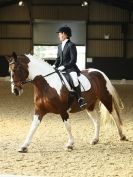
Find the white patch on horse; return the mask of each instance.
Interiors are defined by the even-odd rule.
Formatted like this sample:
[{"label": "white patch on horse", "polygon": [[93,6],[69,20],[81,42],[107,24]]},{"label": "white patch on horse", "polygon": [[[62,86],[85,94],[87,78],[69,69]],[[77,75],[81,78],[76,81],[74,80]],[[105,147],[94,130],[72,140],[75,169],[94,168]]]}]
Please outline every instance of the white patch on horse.
[{"label": "white patch on horse", "polygon": [[72,135],[71,128],[71,124],[69,119],[66,120],[68,121],[64,121],[65,126],[69,137],[68,142],[65,146],[67,148],[72,148],[72,147],[74,144],[74,139]]},{"label": "white patch on horse", "polygon": [[37,129],[40,123],[40,120],[38,118],[40,117],[38,115],[34,115],[33,121],[32,122],[31,127],[27,136],[23,144],[19,150],[18,149],[19,152],[23,151],[23,149],[28,147],[31,141],[33,136]]},{"label": "white patch on horse", "polygon": [[90,72],[96,72],[94,71],[101,73],[103,76],[106,82],[106,86],[108,91],[110,92],[108,93],[112,93],[112,89],[111,91],[112,87],[108,78],[105,74],[105,73],[97,69],[90,68],[89,71]]},{"label": "white patch on horse", "polygon": [[98,72],[102,74],[106,82],[106,85],[107,89],[111,95],[115,98],[116,101],[118,106],[119,106],[119,104],[122,109],[123,105],[120,99],[119,98],[119,97],[115,89],[112,85],[109,79],[104,72],[101,71],[96,69],[91,68],[90,70],[89,68],[89,72],[93,72],[94,71]]},{"label": "white patch on horse", "polygon": [[112,88],[111,84],[108,78],[105,74],[105,73],[97,69],[90,68],[88,71],[91,72],[96,72],[94,71],[101,73],[103,76],[106,82],[106,86],[108,91],[111,93],[113,91],[111,90]]},{"label": "white patch on horse", "polygon": [[[32,54],[27,54],[29,55],[25,55],[30,59],[29,65],[28,63],[29,71],[29,79],[33,79],[37,76],[42,75],[40,76],[44,76],[51,73],[55,71],[51,65],[39,58],[35,56],[30,55]],[[55,74],[52,74],[46,77],[45,78],[48,83],[51,87],[56,89],[57,92],[60,96],[60,92],[62,87],[62,83],[57,73],[53,73]]]},{"label": "white patch on horse", "polygon": [[[30,54],[27,54],[29,55],[25,55],[30,59],[29,65],[28,63],[29,69],[29,79],[33,79],[37,76],[42,75],[40,76],[44,76],[51,73],[55,71],[51,65],[34,55],[34,56]],[[60,92],[62,88],[62,84],[63,85],[60,78],[57,73],[53,73],[55,74],[52,74],[46,77],[45,78],[48,83],[51,87],[56,89],[57,92],[60,96]],[[78,78],[81,83],[81,91],[88,91],[91,87],[91,85],[87,78],[83,75],[81,74]],[[66,86],[69,91],[72,91],[70,86],[66,79],[63,75],[64,74],[61,74],[63,79]]]},{"label": "white patch on horse", "polygon": [[14,87],[13,78],[13,74],[12,70],[10,75],[11,85],[11,92],[14,93]]}]

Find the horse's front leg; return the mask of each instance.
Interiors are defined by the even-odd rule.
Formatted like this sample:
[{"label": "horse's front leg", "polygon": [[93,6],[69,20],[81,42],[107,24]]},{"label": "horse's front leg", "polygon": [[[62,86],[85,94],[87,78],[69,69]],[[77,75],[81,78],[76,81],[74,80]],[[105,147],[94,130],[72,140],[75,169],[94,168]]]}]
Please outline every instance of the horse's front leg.
[{"label": "horse's front leg", "polygon": [[18,151],[18,152],[25,153],[28,151],[28,146],[30,145],[32,138],[38,127],[42,119],[42,117],[41,119],[39,115],[34,115],[32,123],[30,129],[26,138],[23,144]]},{"label": "horse's front leg", "polygon": [[66,145],[65,144],[65,149],[69,150],[67,149],[73,149],[74,142],[74,138],[71,131],[71,125],[68,113],[64,113],[66,114],[61,114],[62,119],[63,121],[68,134],[68,141]]}]

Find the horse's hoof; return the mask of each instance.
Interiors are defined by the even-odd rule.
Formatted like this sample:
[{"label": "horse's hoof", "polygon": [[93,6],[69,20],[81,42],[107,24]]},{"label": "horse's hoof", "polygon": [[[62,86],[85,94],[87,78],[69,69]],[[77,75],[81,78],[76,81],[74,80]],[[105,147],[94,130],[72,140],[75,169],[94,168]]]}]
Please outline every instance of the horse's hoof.
[{"label": "horse's hoof", "polygon": [[90,144],[93,145],[97,144],[99,140],[97,139],[92,139],[94,140],[90,141]]},{"label": "horse's hoof", "polygon": [[75,145],[71,144],[73,145],[65,145],[65,149],[66,151],[70,151],[73,150],[73,146]]},{"label": "horse's hoof", "polygon": [[28,152],[28,148],[26,147],[22,147],[17,151],[20,153],[27,153]]},{"label": "horse's hoof", "polygon": [[128,140],[124,134],[120,139],[122,141],[128,141]]},{"label": "horse's hoof", "polygon": [[72,151],[73,150],[73,146],[68,146],[64,148],[66,149],[64,150],[68,151]]}]

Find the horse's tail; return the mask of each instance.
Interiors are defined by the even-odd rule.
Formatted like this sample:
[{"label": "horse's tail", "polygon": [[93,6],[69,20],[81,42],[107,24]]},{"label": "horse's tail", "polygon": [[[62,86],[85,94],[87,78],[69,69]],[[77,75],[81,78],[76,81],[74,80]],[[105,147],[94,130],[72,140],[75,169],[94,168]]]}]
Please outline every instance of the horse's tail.
[{"label": "horse's tail", "polygon": [[[114,111],[115,109],[117,115],[117,119],[120,125],[122,125],[122,119],[121,121],[120,111],[125,108],[124,107],[123,103],[116,90],[107,76],[102,72],[102,74],[104,77],[106,81],[106,86],[109,92],[112,97],[112,112],[114,108]],[[102,114],[105,119],[106,120],[108,120],[109,114],[109,113],[103,104],[101,104],[100,107],[101,116],[102,116]],[[114,119],[112,116],[112,115],[111,113],[111,117]]]}]

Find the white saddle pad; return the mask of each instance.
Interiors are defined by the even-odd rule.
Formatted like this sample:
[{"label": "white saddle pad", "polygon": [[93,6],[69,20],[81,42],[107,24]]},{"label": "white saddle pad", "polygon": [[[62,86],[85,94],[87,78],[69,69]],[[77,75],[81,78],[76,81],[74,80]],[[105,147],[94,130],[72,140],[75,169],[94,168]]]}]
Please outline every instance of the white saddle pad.
[{"label": "white saddle pad", "polygon": [[[81,92],[88,91],[91,87],[90,81],[82,74],[80,74],[80,76],[78,78],[79,81],[81,86]],[[63,79],[65,84],[69,91],[73,91],[70,86],[63,74],[62,73],[62,77]]]},{"label": "white saddle pad", "polygon": [[91,87],[90,81],[82,74],[80,74],[79,78],[78,76],[79,81],[81,84],[80,83],[81,87],[81,91],[83,92],[84,91],[88,91]]}]

